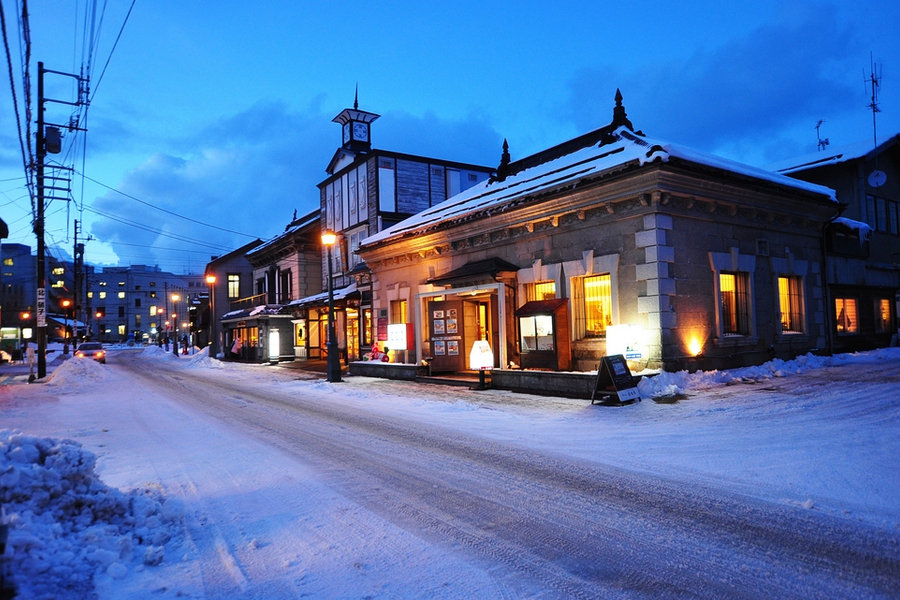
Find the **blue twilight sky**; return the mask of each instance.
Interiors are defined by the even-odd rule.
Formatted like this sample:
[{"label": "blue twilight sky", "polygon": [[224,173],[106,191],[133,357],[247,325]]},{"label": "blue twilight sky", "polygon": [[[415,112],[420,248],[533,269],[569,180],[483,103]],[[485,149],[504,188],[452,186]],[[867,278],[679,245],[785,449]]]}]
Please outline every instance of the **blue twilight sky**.
[{"label": "blue twilight sky", "polygon": [[[71,257],[74,219],[83,223],[87,262],[97,265],[155,264],[177,273],[201,272],[207,261],[255,238],[268,239],[282,231],[296,209],[300,215],[318,206],[317,184],[341,139],[340,127],[330,120],[352,102],[358,84],[360,108],[383,115],[372,127],[373,146],[495,167],[506,137],[514,160],[609,123],[617,87],[632,123],[647,134],[757,166],[817,150],[816,122],[833,146],[873,138],[871,92],[866,82],[872,55],[881,75],[878,139],[900,132],[900,3],[893,0],[823,2],[815,0],[572,2],[365,2],[134,0],[31,0],[29,6],[32,93],[36,95],[38,60],[53,71],[76,72],[91,67],[91,101],[85,134],[67,136],[68,153],[51,157],[76,168],[71,202],[53,201],[47,209],[47,241],[54,256]],[[0,93],[0,215],[10,226],[9,242],[36,245],[9,82]],[[3,0],[19,110],[23,116],[21,0]],[[72,79],[47,74],[46,97],[74,100]],[[47,121],[69,122],[70,107],[48,103]]]}]

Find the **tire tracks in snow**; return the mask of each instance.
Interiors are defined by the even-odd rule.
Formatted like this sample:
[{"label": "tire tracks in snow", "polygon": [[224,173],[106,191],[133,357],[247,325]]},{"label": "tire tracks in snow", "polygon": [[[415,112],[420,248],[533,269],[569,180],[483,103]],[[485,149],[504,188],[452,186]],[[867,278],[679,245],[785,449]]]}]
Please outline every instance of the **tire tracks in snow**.
[{"label": "tire tracks in snow", "polygon": [[[260,393],[246,382],[180,370],[176,376],[153,374],[155,385],[178,391],[172,396],[211,416],[225,420],[318,468],[326,482],[349,498],[419,536],[491,565],[506,565],[496,578],[502,594],[512,597],[533,592],[535,582],[551,597],[593,597],[610,593],[622,597],[778,597],[783,598],[890,597],[900,584],[900,554],[897,537],[876,529],[801,510],[769,504],[713,489],[648,477],[601,465],[471,437],[459,432],[352,411],[334,401],[334,395],[316,397],[315,389]],[[129,366],[136,375],[151,377]]]}]

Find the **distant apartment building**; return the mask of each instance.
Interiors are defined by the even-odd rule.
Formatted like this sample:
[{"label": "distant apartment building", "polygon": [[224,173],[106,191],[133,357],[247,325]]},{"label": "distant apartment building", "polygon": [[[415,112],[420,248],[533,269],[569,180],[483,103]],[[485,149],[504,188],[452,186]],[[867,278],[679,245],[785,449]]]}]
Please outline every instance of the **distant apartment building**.
[{"label": "distant apartment building", "polygon": [[132,340],[136,343],[154,343],[166,337],[181,339],[182,335],[190,335],[191,328],[190,324],[189,307],[209,295],[203,274],[179,275],[160,270],[157,266],[133,265],[128,267],[106,267],[90,276],[87,282],[87,301],[88,327],[94,338],[104,342],[126,342]]}]

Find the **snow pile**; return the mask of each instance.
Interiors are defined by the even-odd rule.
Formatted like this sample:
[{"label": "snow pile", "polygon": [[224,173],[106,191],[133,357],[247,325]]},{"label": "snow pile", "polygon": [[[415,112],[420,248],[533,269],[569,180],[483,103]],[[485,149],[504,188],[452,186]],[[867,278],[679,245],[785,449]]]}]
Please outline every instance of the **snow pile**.
[{"label": "snow pile", "polygon": [[790,361],[775,359],[759,366],[739,368],[726,371],[699,371],[692,373],[686,371],[672,372],[662,372],[653,377],[644,377],[638,386],[641,396],[645,398],[660,398],[684,395],[690,390],[705,390],[720,386],[744,382],[756,382],[793,375],[798,375],[806,371],[842,364],[892,359],[896,360],[900,354],[900,348],[885,348],[877,350],[850,354],[840,354],[829,357],[807,354]]},{"label": "snow pile", "polygon": [[109,377],[109,372],[106,366],[90,358],[73,358],[65,359],[49,376],[46,381],[49,385],[64,386],[71,386],[76,384],[89,383],[98,383],[106,381]]},{"label": "snow pile", "polygon": [[[76,442],[31,436],[7,430],[0,430],[0,500],[10,527],[7,552],[12,578],[21,598],[77,598],[93,596],[94,576],[102,572],[115,579],[125,578],[131,570],[143,570],[145,565],[159,565],[163,560],[165,543],[178,541],[183,531],[184,508],[179,500],[165,498],[157,489],[135,490],[125,493],[102,483],[95,472],[96,457]],[[91,371],[86,365],[95,361],[70,360],[66,362]]]}]

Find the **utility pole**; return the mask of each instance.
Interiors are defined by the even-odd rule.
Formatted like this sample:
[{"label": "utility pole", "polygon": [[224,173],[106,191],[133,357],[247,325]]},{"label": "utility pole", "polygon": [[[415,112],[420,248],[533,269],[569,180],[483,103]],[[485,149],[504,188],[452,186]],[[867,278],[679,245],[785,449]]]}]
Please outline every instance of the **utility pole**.
[{"label": "utility pole", "polygon": [[[46,288],[46,251],[44,233],[45,193],[44,178],[44,160],[47,153],[60,153],[60,142],[59,127],[55,126],[45,129],[44,111],[46,101],[78,107],[86,103],[88,90],[85,84],[86,80],[76,75],[44,69],[44,63],[38,61],[38,99],[36,145],[36,161],[35,168],[36,174],[37,202],[34,229],[37,240],[37,287],[36,310],[38,355],[37,359],[38,371],[37,375],[39,379],[46,376],[47,321]],[[44,73],[56,74],[76,78],[78,82],[79,95],[76,103],[45,98],[44,93]],[[64,128],[83,131],[76,123],[71,122]]]},{"label": "utility pole", "polygon": [[45,246],[44,231],[44,159],[46,152],[44,136],[44,67],[43,62],[38,62],[38,98],[36,154],[37,213],[34,225],[34,231],[37,238],[37,290],[36,307],[38,354],[37,361],[38,371],[37,376],[39,380],[46,376],[47,319],[46,303]]}]

